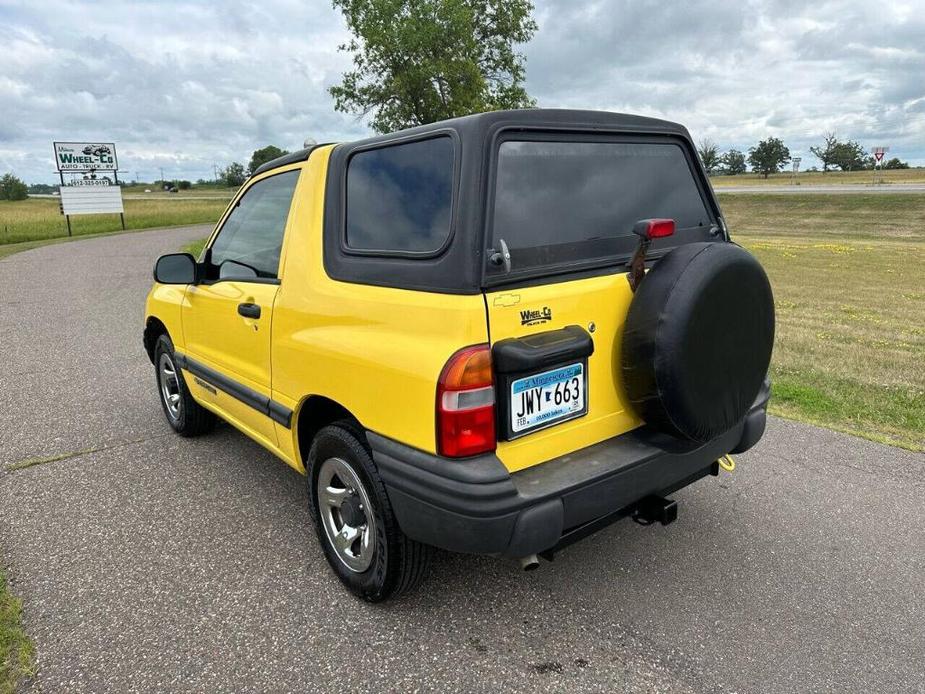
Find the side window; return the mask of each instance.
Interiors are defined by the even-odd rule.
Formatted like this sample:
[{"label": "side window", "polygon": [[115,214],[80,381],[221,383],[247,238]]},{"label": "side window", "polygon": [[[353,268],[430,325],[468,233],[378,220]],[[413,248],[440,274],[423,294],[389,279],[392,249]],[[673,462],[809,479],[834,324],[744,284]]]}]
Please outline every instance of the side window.
[{"label": "side window", "polygon": [[253,184],[244,194],[227,218],[211,247],[211,265],[216,279],[277,278],[283,237],[293,195],[300,171],[294,170],[270,177]]},{"label": "side window", "polygon": [[356,250],[393,252],[432,252],[441,248],[450,234],[452,200],[453,196],[454,144],[452,139],[445,136],[358,152],[349,160],[346,176],[346,245]]}]

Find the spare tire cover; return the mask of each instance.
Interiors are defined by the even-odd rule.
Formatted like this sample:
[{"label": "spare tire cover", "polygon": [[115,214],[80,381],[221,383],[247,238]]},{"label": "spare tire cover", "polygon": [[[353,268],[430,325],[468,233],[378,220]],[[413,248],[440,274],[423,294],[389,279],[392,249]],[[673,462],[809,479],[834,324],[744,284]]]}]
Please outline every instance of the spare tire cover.
[{"label": "spare tire cover", "polygon": [[673,250],[655,264],[638,287],[628,313],[622,341],[622,376],[631,406],[644,421],[664,433],[699,442],[710,441],[739,423],[752,405],[767,374],[774,337],[774,303],[767,275],[756,259],[741,247],[729,242],[688,243]]}]

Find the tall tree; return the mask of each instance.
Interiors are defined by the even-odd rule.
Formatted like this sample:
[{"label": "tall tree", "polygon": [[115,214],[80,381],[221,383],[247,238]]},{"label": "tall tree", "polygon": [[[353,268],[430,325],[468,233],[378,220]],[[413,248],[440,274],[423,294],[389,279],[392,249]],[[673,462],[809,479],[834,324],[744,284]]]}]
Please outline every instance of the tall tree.
[{"label": "tall tree", "polygon": [[835,132],[827,132],[824,137],[824,144],[820,146],[811,146],[809,151],[823,163],[823,173],[827,173],[829,166],[833,165],[835,161],[836,150],[839,145]]},{"label": "tall tree", "polygon": [[261,165],[265,163],[289,153],[287,150],[280,149],[274,145],[269,145],[253,152],[249,165],[248,172],[251,176]]},{"label": "tall tree", "polygon": [[855,141],[847,140],[849,141],[837,143],[833,150],[832,159],[832,163],[842,171],[857,170],[866,168],[868,163],[868,155],[864,147]]},{"label": "tall tree", "polygon": [[533,6],[531,0],[333,0],[333,5],[342,11],[353,38],[339,49],[352,54],[354,68],[344,74],[342,83],[330,88],[337,110],[364,115],[372,114],[371,127],[378,132],[386,132],[476,112],[535,106],[522,85],[525,74],[523,55],[516,52],[514,46],[529,41],[537,27],[532,18]]},{"label": "tall tree", "polygon": [[226,186],[233,187],[239,186],[243,184],[247,177],[243,165],[237,162],[233,162],[221,171],[221,180]]},{"label": "tall tree", "polygon": [[28,188],[23,181],[11,173],[5,173],[0,180],[0,200],[7,200],[11,201],[24,200],[28,197]]},{"label": "tall tree", "polygon": [[718,148],[715,143],[708,139],[702,139],[699,144],[697,150],[702,163],[707,173],[711,174],[717,171],[720,167],[720,157]]},{"label": "tall tree", "polygon": [[721,157],[721,166],[722,170],[725,175],[733,175],[742,174],[747,171],[746,158],[742,152],[736,149],[730,149]]},{"label": "tall tree", "polygon": [[767,178],[770,173],[778,173],[784,164],[790,161],[790,155],[789,150],[779,138],[770,137],[749,150],[748,160],[753,170]]}]

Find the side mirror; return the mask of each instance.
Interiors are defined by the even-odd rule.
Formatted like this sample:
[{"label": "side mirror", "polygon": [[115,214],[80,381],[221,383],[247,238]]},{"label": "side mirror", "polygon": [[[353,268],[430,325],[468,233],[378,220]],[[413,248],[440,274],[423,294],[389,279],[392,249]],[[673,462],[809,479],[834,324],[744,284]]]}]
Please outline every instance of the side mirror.
[{"label": "side mirror", "polygon": [[175,253],[161,256],[156,262],[154,269],[154,278],[156,282],[166,284],[195,284],[197,277],[197,264],[193,256],[187,253]]}]

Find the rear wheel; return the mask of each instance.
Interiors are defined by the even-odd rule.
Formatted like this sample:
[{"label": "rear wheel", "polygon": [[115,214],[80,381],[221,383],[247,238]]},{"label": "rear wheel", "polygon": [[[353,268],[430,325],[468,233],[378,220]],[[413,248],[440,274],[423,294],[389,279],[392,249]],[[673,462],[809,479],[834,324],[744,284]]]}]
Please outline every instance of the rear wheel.
[{"label": "rear wheel", "polygon": [[430,548],[407,538],[398,526],[383,485],[369,453],[347,421],[323,428],[314,439],[306,465],[310,506],[318,537],[328,562],[338,577],[351,592],[367,601],[379,602],[416,587],[423,577],[430,557]]},{"label": "rear wheel", "polygon": [[176,365],[176,359],[172,342],[166,334],[158,338],[155,348],[154,360],[160,401],[165,415],[172,428],[181,436],[192,437],[209,431],[214,427],[216,419],[215,415],[198,404],[189,392],[182,373]]}]

